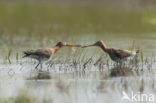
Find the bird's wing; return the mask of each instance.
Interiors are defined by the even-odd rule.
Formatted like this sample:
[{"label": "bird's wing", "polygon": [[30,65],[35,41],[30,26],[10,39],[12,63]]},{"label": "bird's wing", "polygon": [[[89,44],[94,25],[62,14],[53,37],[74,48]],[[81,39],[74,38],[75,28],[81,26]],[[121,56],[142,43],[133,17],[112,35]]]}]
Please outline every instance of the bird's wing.
[{"label": "bird's wing", "polygon": [[35,53],[35,50],[30,50],[22,52],[26,55],[23,57],[26,57]]},{"label": "bird's wing", "polygon": [[48,49],[46,49],[42,48],[44,49],[31,50],[23,52],[27,55],[32,55],[43,56],[49,58],[50,54],[51,56],[51,51]]},{"label": "bird's wing", "polygon": [[118,58],[124,58],[128,57],[132,55],[131,52],[131,51],[119,49],[113,49],[113,51]]}]

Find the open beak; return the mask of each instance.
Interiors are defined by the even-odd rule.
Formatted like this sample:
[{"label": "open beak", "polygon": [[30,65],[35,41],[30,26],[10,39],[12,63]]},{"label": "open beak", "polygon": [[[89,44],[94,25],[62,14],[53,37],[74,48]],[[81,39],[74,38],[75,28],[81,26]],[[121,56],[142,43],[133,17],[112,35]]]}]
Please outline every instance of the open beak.
[{"label": "open beak", "polygon": [[81,48],[84,48],[88,47],[95,46],[95,44],[91,44],[91,45],[84,46]]},{"label": "open beak", "polygon": [[70,44],[66,44],[65,46],[74,47],[81,47],[81,45]]}]

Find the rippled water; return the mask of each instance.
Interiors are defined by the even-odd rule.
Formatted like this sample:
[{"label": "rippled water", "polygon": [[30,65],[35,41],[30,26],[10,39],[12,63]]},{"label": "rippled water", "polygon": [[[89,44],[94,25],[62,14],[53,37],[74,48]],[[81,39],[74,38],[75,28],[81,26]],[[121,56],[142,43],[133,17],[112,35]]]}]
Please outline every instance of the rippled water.
[{"label": "rippled water", "polygon": [[[156,66],[154,54],[155,50],[155,42],[154,38],[156,37],[154,34],[142,35],[137,35],[137,38],[130,35],[125,36],[114,34],[106,34],[102,35],[98,35],[82,36],[75,38],[74,36],[72,41],[69,37],[65,40],[66,42],[70,41],[75,43],[79,43],[83,45],[93,43],[97,40],[102,40],[111,47],[114,47],[130,49],[134,46],[135,49],[142,49],[145,60],[148,56],[148,61],[150,65],[144,63],[144,69],[143,73],[139,68],[139,73],[135,73],[135,76],[125,77],[109,77],[109,73],[111,70],[111,63],[114,63],[109,59],[110,66],[108,70],[108,65],[104,64],[104,68],[102,72],[99,71],[99,66],[95,66],[93,65],[100,56],[103,56],[103,61],[107,60],[105,57],[106,54],[99,48],[96,47],[84,49],[80,48],[67,48],[65,47],[60,49],[52,59],[52,63],[59,63],[52,66],[48,66],[45,63],[43,67],[45,71],[49,70],[51,77],[51,79],[46,79],[36,80],[32,79],[39,74],[34,68],[36,64],[34,60],[22,58],[22,51],[26,50],[29,48],[39,48],[40,44],[38,40],[34,38],[29,42],[23,42],[28,38],[24,38],[22,41],[20,40],[13,40],[15,41],[13,45],[11,45],[16,47],[12,48],[10,57],[11,65],[7,57],[9,52],[3,53],[2,58],[0,64],[0,92],[1,90],[0,96],[4,98],[15,97],[25,90],[31,96],[36,97],[38,102],[42,102],[44,101],[56,103],[83,103],[81,102],[90,103],[101,103],[105,102],[114,103],[116,102],[121,103],[130,103],[133,101],[122,100],[123,92],[124,92],[131,96],[132,92],[136,94],[142,93],[149,94],[156,96],[155,88],[155,68]],[[81,70],[75,68],[70,60],[78,59],[78,57],[83,58],[82,53],[86,59],[92,57],[92,62],[87,65],[85,72]],[[46,41],[42,44],[47,46],[45,47],[50,47],[50,45],[56,44],[56,41],[49,41],[52,40],[45,37],[48,42],[48,46],[46,45]],[[19,46],[15,46],[17,42],[22,42]],[[85,62],[80,59],[79,62]],[[24,48],[22,45],[26,43]],[[68,63],[66,64],[58,64],[60,63]],[[142,64],[140,62],[140,68],[141,68]],[[138,101],[134,101],[134,103],[138,103]],[[67,64],[70,62],[72,64]]]},{"label": "rippled water", "polygon": [[[0,15],[2,15],[0,18],[0,73],[0,103],[4,103],[6,101],[10,103],[15,100],[19,100],[20,95],[22,101],[26,101],[26,99],[33,99],[33,103],[108,103],[155,103],[156,99],[155,73],[156,65],[156,59],[155,55],[156,49],[156,36],[155,25],[156,27],[155,19],[156,17],[155,12],[156,8],[140,4],[141,6],[133,8],[135,3],[125,7],[125,4],[120,6],[114,4],[110,6],[111,2],[108,2],[109,6],[98,5],[98,3],[95,5],[76,5],[73,3],[64,5],[64,3],[61,4],[43,3],[27,2],[18,2],[14,3],[0,2]],[[43,71],[38,71],[34,69],[37,62],[34,60],[26,58],[22,58],[24,52],[22,51],[44,47],[53,47],[56,43],[60,41],[77,44],[85,45],[94,43],[99,40],[103,40],[108,47],[113,47],[127,49],[139,49],[141,52],[138,57],[139,62],[137,65],[138,67],[132,69],[132,74],[130,75],[123,76],[122,73],[118,76],[114,77],[110,76],[110,74],[115,65],[106,54],[99,47],[85,48],[87,49],[79,48],[71,48],[63,47],[53,56],[51,61],[43,65]],[[137,94],[137,98],[142,94],[152,95],[155,97],[153,101],[139,101],[138,98],[134,101],[130,100],[121,100],[125,93],[130,97],[132,94]],[[103,61],[96,65],[94,65],[101,56]],[[84,64],[89,60],[90,60],[86,65],[84,69]],[[127,66],[131,68],[131,65]]]},{"label": "rippled water", "polygon": [[[87,66],[87,67],[84,71],[80,69],[78,69],[80,66],[77,68],[67,64],[61,65],[63,64],[54,64],[55,66],[47,68],[47,64],[43,66],[44,70],[40,73],[45,73],[48,71],[45,69],[49,69],[50,76],[51,74],[51,79],[33,79],[39,72],[35,70],[34,69],[34,62],[32,62],[25,60],[21,59],[21,61],[9,63],[1,64],[0,73],[0,93],[1,97],[6,98],[11,97],[15,97],[20,94],[18,93],[24,92],[28,92],[30,96],[36,97],[38,102],[48,101],[46,102],[60,103],[64,102],[65,103],[80,103],[84,102],[91,103],[101,103],[105,102],[114,103],[116,102],[121,103],[130,103],[133,101],[122,100],[123,94],[123,92],[127,93],[127,95],[131,96],[132,92],[136,94],[143,93],[148,95],[149,94],[156,96],[156,89],[155,82],[156,80],[154,75],[156,71],[155,72],[154,64],[156,63],[153,63],[154,68],[153,66],[151,70],[146,69],[142,71],[140,69],[137,73],[136,71],[134,76],[124,77],[109,77],[109,72],[111,71],[111,67],[109,70],[106,65],[102,71],[100,71],[98,66],[96,66],[92,65],[90,69],[91,64]],[[134,103],[138,103],[138,101],[134,101]],[[154,99],[153,103],[156,101]],[[146,66],[143,67],[146,68]],[[64,66],[67,65],[69,66]]]}]

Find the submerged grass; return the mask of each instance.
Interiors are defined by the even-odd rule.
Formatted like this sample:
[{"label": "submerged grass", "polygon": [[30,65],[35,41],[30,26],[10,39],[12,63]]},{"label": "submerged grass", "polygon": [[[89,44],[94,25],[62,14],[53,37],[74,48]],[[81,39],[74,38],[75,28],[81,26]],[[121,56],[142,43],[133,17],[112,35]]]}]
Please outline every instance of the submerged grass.
[{"label": "submerged grass", "polygon": [[0,103],[38,103],[36,98],[31,95],[30,95],[26,92],[25,91],[21,91],[17,96],[17,97],[1,98],[0,99]]},{"label": "submerged grass", "polygon": [[[37,99],[31,96],[26,93],[21,93],[15,98],[14,103],[37,103]],[[22,92],[23,92],[23,91],[22,90]]]},{"label": "submerged grass", "polygon": [[[95,72],[104,74],[103,75],[103,77],[118,77],[123,76],[121,77],[134,76],[139,76],[144,73],[142,72],[144,71],[153,69],[152,68],[151,60],[152,61],[154,61],[154,59],[150,58],[142,58],[143,54],[144,53],[140,53],[140,54],[133,57],[134,58],[129,59],[123,63],[123,66],[121,66],[118,64],[117,64],[111,60],[110,60],[109,56],[100,56],[99,58],[95,57],[90,57],[92,58],[85,57],[86,53],[87,52],[74,52],[76,53],[76,57],[74,53],[71,55],[69,60],[68,56],[63,59],[57,58],[57,56],[53,57],[53,61],[51,61],[47,64],[45,65],[49,65],[44,69],[48,71],[38,71],[36,75],[28,79],[51,79],[51,74],[52,72],[56,72],[59,73],[59,72],[67,74],[70,73],[77,73],[83,76],[84,78],[87,73],[88,72],[95,71]],[[102,73],[105,72],[105,74]],[[146,61],[148,60],[149,62]]]},{"label": "submerged grass", "polygon": [[[76,72],[82,72],[82,75],[85,75],[87,70],[88,71],[107,72],[107,77],[110,71],[110,77],[117,76],[128,76],[133,75],[133,71],[142,71],[148,69],[150,70],[153,66],[151,66],[155,63],[155,59],[153,54],[151,59],[150,57],[146,58],[143,53],[143,51],[140,51],[140,54],[129,60],[125,62],[125,68],[120,70],[120,67],[117,67],[115,63],[111,60],[109,56],[104,53],[100,48],[96,48],[102,52],[96,51],[90,51],[86,49],[78,48],[67,48],[63,47],[65,48],[60,48],[64,50],[62,50],[58,51],[52,58],[53,59],[44,65],[46,65],[45,70],[48,70],[46,71],[39,71],[35,74],[29,78],[26,79],[51,79],[51,72],[62,72],[67,73]],[[14,49],[8,49],[8,52],[6,56],[6,59],[4,60],[6,64],[10,64],[12,61],[12,64],[16,63],[21,65],[21,66],[26,63],[27,65],[31,64],[33,65],[37,62],[32,62],[32,60],[30,59],[22,59],[22,52],[18,52]],[[136,48],[134,42],[134,40],[132,45],[133,45],[131,49],[132,49]],[[135,75],[140,75],[139,73],[135,73]],[[41,38],[44,40],[41,42],[45,42],[44,38]],[[38,45],[40,41],[35,44],[36,45],[37,44]],[[25,39],[21,39],[23,40],[27,39],[26,37]],[[23,60],[27,60],[25,61],[23,63]],[[32,43],[29,43],[30,47],[31,46],[30,44]],[[20,43],[23,45],[25,44]]]}]

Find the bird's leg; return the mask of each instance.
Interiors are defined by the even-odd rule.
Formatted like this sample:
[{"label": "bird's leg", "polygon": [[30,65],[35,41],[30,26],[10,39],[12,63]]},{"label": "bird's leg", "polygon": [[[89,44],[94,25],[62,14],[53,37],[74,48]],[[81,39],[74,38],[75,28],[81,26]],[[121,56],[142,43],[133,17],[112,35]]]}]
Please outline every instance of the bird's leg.
[{"label": "bird's leg", "polygon": [[40,61],[35,67],[35,69],[37,69],[40,63]]},{"label": "bird's leg", "polygon": [[120,69],[122,69],[122,64],[120,64]]},{"label": "bird's leg", "polygon": [[41,67],[41,71],[42,69],[42,63],[40,65]]},{"label": "bird's leg", "polygon": [[122,60],[120,60],[119,66],[120,64],[120,69],[122,69]]}]

